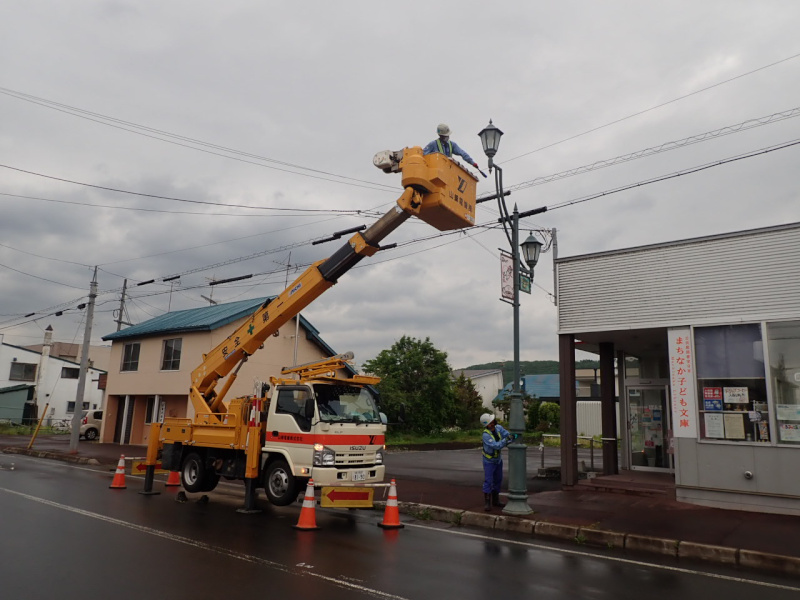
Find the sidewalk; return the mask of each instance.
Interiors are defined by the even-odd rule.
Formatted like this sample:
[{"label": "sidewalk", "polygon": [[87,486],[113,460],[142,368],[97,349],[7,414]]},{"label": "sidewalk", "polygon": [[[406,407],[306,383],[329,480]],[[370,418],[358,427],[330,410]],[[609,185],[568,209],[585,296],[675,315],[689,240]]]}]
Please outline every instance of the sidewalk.
[{"label": "sidewalk", "polygon": [[[800,575],[800,517],[701,507],[675,501],[671,478],[646,473],[625,471],[620,475],[583,481],[575,489],[563,490],[558,482],[530,479],[528,502],[535,512],[523,517],[507,516],[499,509],[484,513],[482,493],[472,485],[462,485],[406,476],[397,479],[397,490],[401,512],[424,518],[558,539],[575,543],[636,551],[654,552],[687,560],[705,560],[732,566]],[[45,436],[35,442],[32,455],[86,463],[92,460],[113,470],[122,454],[129,458],[145,456],[145,446],[137,446],[80,442],[77,455],[69,455],[69,436]],[[0,436],[1,463],[11,461],[10,453],[25,453],[30,438],[19,436]],[[395,477],[388,468],[387,480]]]}]

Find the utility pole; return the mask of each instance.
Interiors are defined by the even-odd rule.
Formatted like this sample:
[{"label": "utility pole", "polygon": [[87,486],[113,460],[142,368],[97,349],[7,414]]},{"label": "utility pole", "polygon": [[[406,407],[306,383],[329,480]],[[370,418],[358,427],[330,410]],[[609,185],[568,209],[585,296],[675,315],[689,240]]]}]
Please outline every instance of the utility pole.
[{"label": "utility pole", "polygon": [[123,320],[124,313],[125,309],[125,302],[127,283],[127,279],[124,279],[122,293],[116,321],[117,325],[117,331],[120,331],[123,324],[125,325],[132,326],[132,324],[128,322]]},{"label": "utility pole", "polygon": [[89,299],[86,316],[86,320],[82,350],[80,364],[80,371],[72,423],[69,452],[72,454],[77,454],[80,435],[80,423],[82,415],[83,404],[88,366],[88,359],[95,302],[97,294],[97,267],[95,265],[93,279],[90,285]]}]

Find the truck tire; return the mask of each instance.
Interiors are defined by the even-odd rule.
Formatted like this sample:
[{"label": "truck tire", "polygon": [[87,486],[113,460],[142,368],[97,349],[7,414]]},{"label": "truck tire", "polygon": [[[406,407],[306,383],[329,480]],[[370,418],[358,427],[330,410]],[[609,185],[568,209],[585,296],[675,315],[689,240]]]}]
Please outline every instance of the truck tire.
[{"label": "truck tire", "polygon": [[264,486],[266,494],[271,503],[277,506],[285,506],[290,504],[295,501],[298,495],[297,479],[294,476],[285,460],[281,459],[277,459],[269,464],[265,473]]},{"label": "truck tire", "polygon": [[186,492],[193,493],[204,491],[204,487],[207,471],[203,459],[198,453],[193,452],[186,455],[183,460],[181,467],[181,482]]},{"label": "truck tire", "polygon": [[201,487],[201,491],[213,491],[217,486],[220,480],[220,475],[215,471],[213,467],[208,467],[205,471],[203,478],[203,483]]}]

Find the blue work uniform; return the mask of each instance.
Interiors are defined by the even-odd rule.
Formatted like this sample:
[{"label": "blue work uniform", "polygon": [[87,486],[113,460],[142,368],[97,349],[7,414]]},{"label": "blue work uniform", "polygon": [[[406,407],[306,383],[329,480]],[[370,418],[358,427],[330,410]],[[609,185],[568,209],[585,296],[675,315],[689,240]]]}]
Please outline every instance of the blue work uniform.
[{"label": "blue work uniform", "polygon": [[483,446],[483,464],[485,476],[483,486],[483,493],[487,494],[494,493],[499,493],[501,487],[503,475],[503,462],[501,452],[502,448],[506,447],[511,441],[511,437],[508,431],[496,423],[494,433],[487,427],[483,432],[482,436]]},{"label": "blue work uniform", "polygon": [[426,155],[438,152],[450,157],[454,154],[461,156],[468,164],[473,165],[475,162],[469,155],[454,142],[449,140],[443,143],[438,137],[437,139],[432,141],[423,148],[423,154]]}]

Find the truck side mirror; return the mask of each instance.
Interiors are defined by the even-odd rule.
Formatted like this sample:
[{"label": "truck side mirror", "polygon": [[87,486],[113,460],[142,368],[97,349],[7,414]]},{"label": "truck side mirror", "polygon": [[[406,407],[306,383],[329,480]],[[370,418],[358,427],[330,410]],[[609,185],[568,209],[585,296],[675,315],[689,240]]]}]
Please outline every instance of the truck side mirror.
[{"label": "truck side mirror", "polygon": [[386,425],[388,424],[388,420],[386,415],[382,412],[379,413],[381,423],[384,425]]},{"label": "truck side mirror", "polygon": [[315,400],[312,398],[308,398],[305,403],[304,408],[304,417],[310,421],[314,419],[313,418],[315,413]]}]

